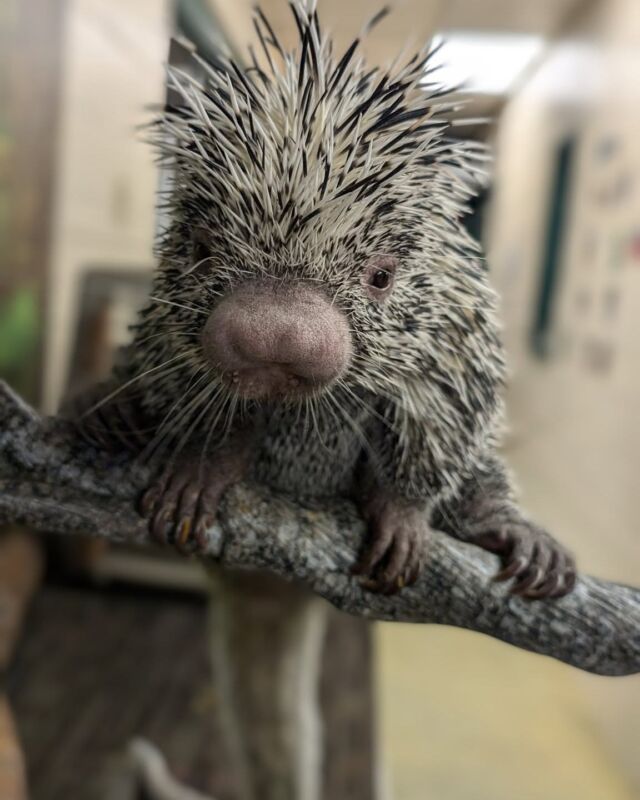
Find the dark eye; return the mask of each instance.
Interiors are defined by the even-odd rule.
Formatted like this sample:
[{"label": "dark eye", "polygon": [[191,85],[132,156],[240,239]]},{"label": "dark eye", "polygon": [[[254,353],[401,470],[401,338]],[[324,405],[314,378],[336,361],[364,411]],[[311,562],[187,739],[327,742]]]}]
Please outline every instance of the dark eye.
[{"label": "dark eye", "polygon": [[377,269],[371,276],[370,281],[370,285],[378,289],[384,289],[388,288],[391,282],[391,274],[387,270],[381,269]]},{"label": "dark eye", "polygon": [[194,256],[196,261],[204,259],[208,257],[208,251],[206,245],[202,242],[194,242]]},{"label": "dark eye", "polygon": [[393,256],[379,255],[370,258],[365,265],[362,280],[365,289],[370,298],[380,302],[384,301],[390,294],[393,288],[394,278],[397,267],[397,261]]},{"label": "dark eye", "polygon": [[207,273],[210,263],[209,259],[211,255],[209,246],[203,234],[198,232],[194,236],[192,241],[191,256],[191,264],[190,269],[197,274]]}]

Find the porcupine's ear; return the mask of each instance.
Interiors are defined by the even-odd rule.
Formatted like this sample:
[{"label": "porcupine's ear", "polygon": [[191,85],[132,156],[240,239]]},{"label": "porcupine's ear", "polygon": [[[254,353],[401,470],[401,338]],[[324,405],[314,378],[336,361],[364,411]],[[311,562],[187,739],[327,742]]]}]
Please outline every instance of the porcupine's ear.
[{"label": "porcupine's ear", "polygon": [[166,93],[163,111],[165,115],[175,115],[179,117],[181,113],[191,115],[191,109],[184,92],[180,87],[182,80],[176,81],[176,76],[183,78],[187,77],[196,84],[205,84],[208,69],[225,70],[225,62],[210,52],[202,52],[202,47],[184,37],[171,37],[169,47],[169,54],[167,64],[167,76],[165,88]]},{"label": "porcupine's ear", "polygon": [[[170,39],[168,63],[169,67],[179,69],[195,78],[202,78],[204,71],[202,64],[196,59],[196,45],[184,37],[179,38],[173,37]],[[176,88],[168,84],[166,88],[166,101],[165,110],[174,110],[186,107],[185,99]]]}]

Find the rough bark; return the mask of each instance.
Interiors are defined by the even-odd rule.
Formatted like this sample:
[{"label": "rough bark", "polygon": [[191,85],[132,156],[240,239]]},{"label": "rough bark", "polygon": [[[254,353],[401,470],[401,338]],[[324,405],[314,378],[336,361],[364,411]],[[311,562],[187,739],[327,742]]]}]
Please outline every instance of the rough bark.
[{"label": "rough bark", "polygon": [[243,570],[211,569],[212,587],[209,642],[214,670],[214,684],[230,765],[236,778],[239,800],[319,800],[327,795],[323,792],[323,769],[322,722],[319,693],[319,681],[328,606],[302,585],[285,581],[268,573]]},{"label": "rough bark", "polygon": [[[364,526],[352,504],[338,499],[314,506],[303,505],[260,486],[242,484],[227,492],[217,523],[209,532],[208,554],[228,567],[262,569],[288,579],[301,581],[342,610],[371,619],[452,625],[483,633],[522,648],[555,658],[579,668],[603,675],[625,675],[640,672],[640,590],[584,576],[573,592],[560,600],[531,602],[509,595],[505,586],[491,582],[498,565],[493,556],[438,532],[430,543],[429,562],[417,585],[394,596],[371,595],[349,574],[364,534]],[[65,423],[54,419],[42,420],[5,386],[0,387],[0,522],[15,521],[45,532],[88,534],[143,544],[148,542],[146,526],[135,511],[135,499],[149,478],[145,467],[122,458],[112,458],[84,446]]]}]

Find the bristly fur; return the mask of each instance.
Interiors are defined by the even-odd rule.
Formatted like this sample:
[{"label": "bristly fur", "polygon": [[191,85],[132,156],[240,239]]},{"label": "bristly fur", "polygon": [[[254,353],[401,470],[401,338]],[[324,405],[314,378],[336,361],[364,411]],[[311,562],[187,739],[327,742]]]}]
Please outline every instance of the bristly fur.
[{"label": "bristly fur", "polygon": [[[158,244],[159,266],[151,302],[141,317],[126,373],[139,387],[145,406],[162,421],[157,435],[180,446],[194,439],[206,450],[242,406],[224,387],[199,350],[198,334],[216,300],[241,282],[258,277],[314,282],[348,315],[354,341],[354,360],[342,381],[302,407],[274,410],[261,476],[292,491],[336,491],[335,462],[325,451],[342,454],[366,447],[381,476],[409,498],[436,498],[456,491],[491,451],[500,422],[504,365],[484,263],[462,223],[468,201],[483,180],[484,148],[452,138],[448,118],[459,100],[434,80],[428,47],[387,70],[368,67],[358,55],[358,38],[343,55],[334,55],[331,40],[322,32],[313,2],[291,3],[299,33],[297,49],[286,53],[260,11],[255,22],[266,68],[255,62],[247,70],[229,59],[214,67],[201,61],[202,81],[170,67],[168,84],[183,98],[179,107],[169,108],[152,128],[152,140],[172,175],[164,204],[169,223]],[[394,292],[384,306],[368,301],[361,289],[362,266],[370,256],[392,253],[400,262]],[[295,461],[310,449],[316,460]],[[305,426],[296,440],[295,431],[301,417]],[[316,431],[317,448],[307,425]]]}]

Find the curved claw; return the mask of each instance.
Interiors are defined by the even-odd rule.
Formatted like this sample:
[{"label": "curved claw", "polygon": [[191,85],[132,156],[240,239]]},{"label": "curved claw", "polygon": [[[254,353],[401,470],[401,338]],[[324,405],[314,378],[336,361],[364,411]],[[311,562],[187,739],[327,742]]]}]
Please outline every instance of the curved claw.
[{"label": "curved claw", "polygon": [[551,562],[549,571],[544,582],[528,591],[526,595],[529,599],[560,598],[571,592],[575,585],[577,578],[573,560],[569,554],[562,550],[558,550],[555,554]]},{"label": "curved claw", "polygon": [[370,575],[375,572],[376,568],[386,555],[393,542],[393,532],[390,527],[371,525],[369,532],[370,539],[369,545],[363,552],[361,557],[352,570],[353,574],[358,575]]},{"label": "curved claw", "polygon": [[542,567],[534,564],[529,568],[525,574],[515,581],[511,589],[511,594],[518,595],[528,596],[529,591],[535,591],[537,586],[544,580],[545,573]]},{"label": "curved claw", "polygon": [[531,599],[556,598],[568,593],[574,587],[576,579],[575,570],[571,556],[541,528],[520,518],[509,523],[496,526],[498,530],[490,530],[474,536],[473,541],[480,546],[499,555],[502,561],[502,568],[494,577],[494,581],[504,581],[515,578],[510,590],[512,594]]},{"label": "curved claw", "polygon": [[360,559],[351,573],[361,576],[361,585],[369,591],[391,595],[412,584],[418,579],[422,567],[425,539],[429,530],[424,511],[421,507],[409,507],[389,501],[381,505],[379,503],[373,512],[369,508],[369,540]]},{"label": "curved claw", "polygon": [[140,513],[148,520],[150,533],[157,542],[173,544],[181,554],[188,555],[203,551],[207,544],[206,532],[215,519],[220,498],[229,483],[228,479],[211,465],[202,470],[198,462],[187,462],[174,465],[171,470],[165,471],[143,495],[139,504]]},{"label": "curved claw", "polygon": [[509,560],[506,567],[501,570],[494,576],[493,580],[497,582],[502,582],[508,580],[521,574],[526,570],[529,562],[523,556],[518,558]]}]

